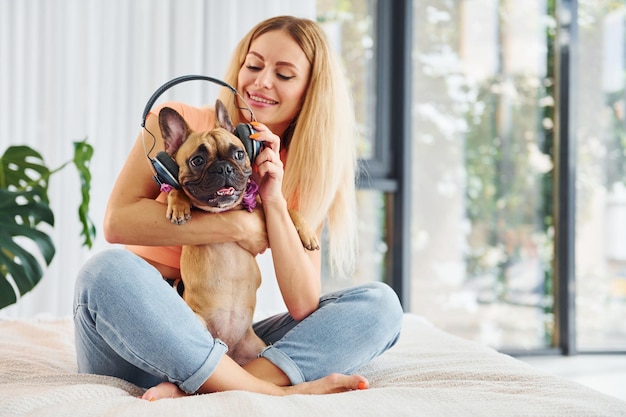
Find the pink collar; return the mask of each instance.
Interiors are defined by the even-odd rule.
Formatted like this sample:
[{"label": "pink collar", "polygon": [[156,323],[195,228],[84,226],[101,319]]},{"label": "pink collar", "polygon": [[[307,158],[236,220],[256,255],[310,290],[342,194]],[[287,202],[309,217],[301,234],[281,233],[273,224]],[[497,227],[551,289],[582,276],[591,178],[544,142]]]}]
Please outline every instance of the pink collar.
[{"label": "pink collar", "polygon": [[257,203],[256,197],[259,189],[258,185],[252,179],[248,183],[244,196],[242,200],[242,205],[248,212],[252,212],[252,210],[256,207]]}]

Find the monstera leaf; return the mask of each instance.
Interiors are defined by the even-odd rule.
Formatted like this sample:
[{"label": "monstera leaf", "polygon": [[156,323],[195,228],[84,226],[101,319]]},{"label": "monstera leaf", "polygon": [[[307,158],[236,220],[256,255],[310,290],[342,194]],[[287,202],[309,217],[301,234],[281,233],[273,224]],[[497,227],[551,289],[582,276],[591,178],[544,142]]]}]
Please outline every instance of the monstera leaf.
[{"label": "monstera leaf", "polygon": [[74,143],[74,158],[55,170],[49,170],[40,154],[29,146],[10,146],[0,158],[0,308],[15,303],[18,298],[34,288],[43,276],[44,267],[50,264],[55,254],[55,245],[47,233],[54,225],[54,215],[49,206],[48,185],[51,176],[73,162],[80,176],[82,200],[78,210],[79,220],[82,225],[83,246],[91,247],[95,236],[95,228],[88,216],[89,197],[91,177],[89,165],[94,149],[85,141]]}]

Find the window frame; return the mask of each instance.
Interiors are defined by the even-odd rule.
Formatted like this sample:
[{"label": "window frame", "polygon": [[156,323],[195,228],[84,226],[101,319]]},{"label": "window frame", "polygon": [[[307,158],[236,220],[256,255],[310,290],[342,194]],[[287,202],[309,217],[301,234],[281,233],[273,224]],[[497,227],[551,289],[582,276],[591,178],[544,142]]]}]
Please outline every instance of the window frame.
[{"label": "window frame", "polygon": [[357,180],[359,188],[378,190],[385,194],[386,224],[386,239],[389,249],[386,253],[384,279],[397,292],[405,312],[410,308],[410,227],[411,199],[411,85],[411,66],[412,0],[399,0],[394,2],[376,1],[375,83],[376,87],[374,158],[363,161],[364,171]]}]

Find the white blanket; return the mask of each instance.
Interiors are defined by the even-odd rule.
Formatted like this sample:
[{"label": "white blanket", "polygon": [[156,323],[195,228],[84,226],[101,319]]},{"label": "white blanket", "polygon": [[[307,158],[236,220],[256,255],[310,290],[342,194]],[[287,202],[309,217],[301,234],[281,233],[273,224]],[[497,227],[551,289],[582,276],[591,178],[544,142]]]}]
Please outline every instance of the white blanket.
[{"label": "white blanket", "polygon": [[341,416],[431,416],[444,417],[499,416],[626,416],[626,402],[602,394],[569,380],[543,373],[518,360],[475,343],[452,336],[433,327],[417,316],[406,314],[404,321],[402,336],[395,347],[362,369],[360,373],[369,378],[372,387],[367,390],[321,396],[298,395],[286,397],[276,397],[237,391],[150,402],[138,399],[143,390],[117,378],[76,374],[72,321],[68,318],[51,320],[25,320],[0,322],[0,416],[113,416],[117,417],[204,416],[330,417]]}]

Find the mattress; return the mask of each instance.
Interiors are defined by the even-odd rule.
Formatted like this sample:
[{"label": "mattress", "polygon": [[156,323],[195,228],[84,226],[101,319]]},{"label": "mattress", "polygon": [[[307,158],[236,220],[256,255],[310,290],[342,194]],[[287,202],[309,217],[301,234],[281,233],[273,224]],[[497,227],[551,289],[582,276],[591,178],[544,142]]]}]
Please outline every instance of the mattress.
[{"label": "mattress", "polygon": [[418,315],[404,314],[402,335],[395,346],[359,371],[370,380],[370,389],[329,395],[297,395],[278,397],[240,391],[223,392],[150,402],[139,399],[144,390],[118,378],[95,375],[78,374],[76,368],[72,318],[43,318],[0,322],[0,416],[131,416],[135,417],[186,416],[264,416],[271,417],[324,416],[433,416],[442,417],[499,416],[626,416],[626,402],[600,393],[575,382],[540,371],[521,361],[472,341],[465,340],[441,331]]}]

